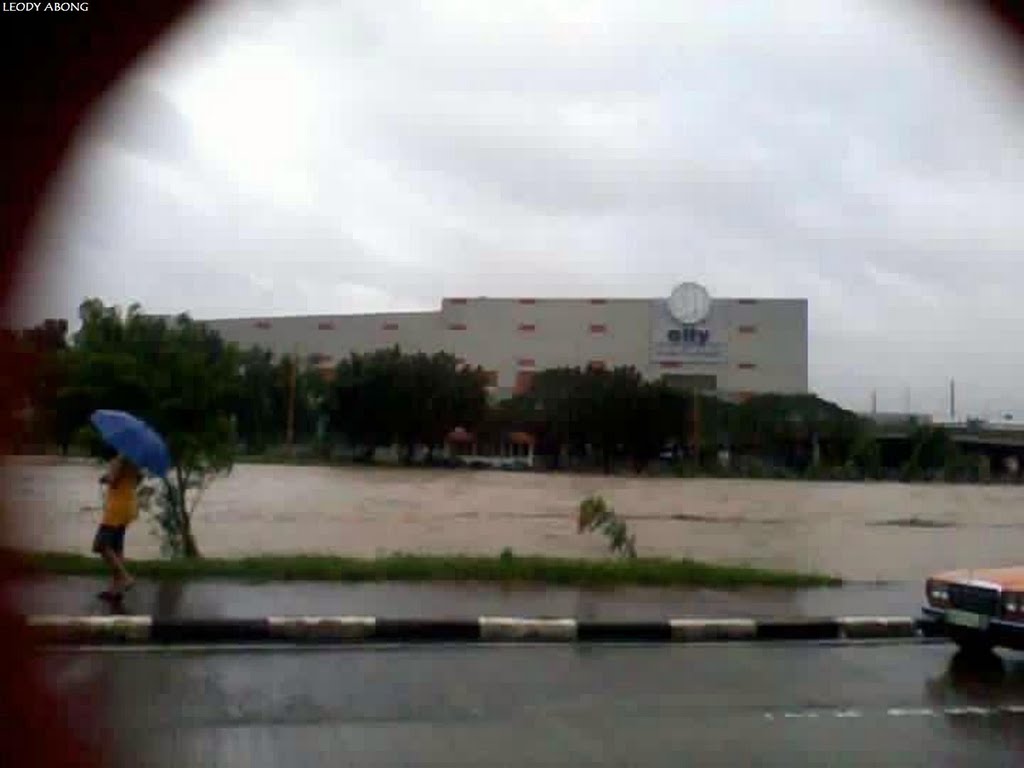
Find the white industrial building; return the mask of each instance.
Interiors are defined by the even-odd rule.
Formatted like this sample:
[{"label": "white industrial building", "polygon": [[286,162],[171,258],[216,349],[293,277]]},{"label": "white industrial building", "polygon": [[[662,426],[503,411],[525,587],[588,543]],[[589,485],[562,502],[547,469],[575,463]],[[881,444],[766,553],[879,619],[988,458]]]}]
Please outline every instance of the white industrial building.
[{"label": "white industrial building", "polygon": [[562,366],[635,366],[648,380],[664,377],[673,384],[740,398],[757,393],[806,393],[808,388],[808,316],[806,299],[713,298],[698,284],[682,283],[665,298],[637,299],[593,298],[443,298],[440,311],[222,319],[203,321],[226,339],[245,347],[259,345],[278,355],[293,354],[312,358],[328,369],[349,355],[397,345],[405,352],[448,352],[465,364],[488,370],[493,394],[500,398],[525,389],[535,371]]}]

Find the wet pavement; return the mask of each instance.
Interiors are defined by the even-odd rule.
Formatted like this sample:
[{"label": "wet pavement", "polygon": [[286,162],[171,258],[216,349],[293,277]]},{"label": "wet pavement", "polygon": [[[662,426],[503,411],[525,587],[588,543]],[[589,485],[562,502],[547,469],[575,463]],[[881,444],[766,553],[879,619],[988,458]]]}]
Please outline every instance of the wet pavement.
[{"label": "wet pavement", "polygon": [[[923,590],[920,584],[857,585],[835,588],[797,589],[752,589],[732,590],[637,588],[591,589],[477,584],[451,584],[280,582],[253,584],[211,580],[183,582],[140,582],[124,601],[123,612],[164,617],[249,618],[273,615],[365,615],[389,618],[460,618],[482,616],[574,617],[583,620],[654,620],[687,616],[760,618],[856,615],[918,615]],[[20,585],[15,594],[25,613],[93,614],[110,612],[110,608],[95,597],[105,582],[98,578],[54,577]]]},{"label": "wet pavement", "polygon": [[584,646],[410,647],[235,651],[49,651],[44,660],[51,686],[66,696],[72,709],[60,714],[110,751],[113,765],[138,766],[516,766],[792,766],[796,765],[1007,766],[1024,762],[1024,655],[974,660],[955,655],[948,645],[872,645]]}]

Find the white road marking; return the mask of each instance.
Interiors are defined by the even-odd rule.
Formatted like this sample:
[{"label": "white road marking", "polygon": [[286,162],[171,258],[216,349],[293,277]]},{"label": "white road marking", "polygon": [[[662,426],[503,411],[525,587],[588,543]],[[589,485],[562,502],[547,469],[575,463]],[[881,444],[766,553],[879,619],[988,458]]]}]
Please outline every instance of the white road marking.
[{"label": "white road marking", "polygon": [[888,715],[894,717],[904,717],[937,716],[935,710],[930,708],[890,708],[887,712]]},{"label": "white road marking", "polygon": [[958,717],[988,717],[1002,715],[1024,715],[1024,704],[1004,704],[1006,705],[983,706],[964,705],[935,708],[925,707],[893,707],[869,713],[859,709],[807,710],[772,712],[764,712],[764,720],[773,721],[780,718],[786,720],[856,719],[868,716],[877,716],[898,718],[919,717],[937,717],[942,715]]},{"label": "white road marking", "polygon": [[953,716],[969,715],[982,716],[988,716],[999,710],[997,708],[993,708],[973,706],[962,706],[960,707],[948,707],[943,710],[945,714]]}]

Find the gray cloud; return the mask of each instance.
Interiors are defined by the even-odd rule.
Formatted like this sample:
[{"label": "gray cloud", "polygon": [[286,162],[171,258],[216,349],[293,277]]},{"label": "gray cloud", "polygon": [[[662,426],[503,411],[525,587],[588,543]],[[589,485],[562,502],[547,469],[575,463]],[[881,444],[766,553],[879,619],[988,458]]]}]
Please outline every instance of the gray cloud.
[{"label": "gray cloud", "polygon": [[1018,139],[1024,107],[1007,66],[960,18],[927,11],[928,3],[782,1],[767,3],[594,2],[583,5],[335,2],[298,0],[286,5],[221,1],[152,56],[97,120],[59,188],[38,236],[36,251],[49,265],[35,276],[25,315],[67,314],[85,294],[199,316],[432,309],[443,295],[659,296],[683,279],[698,279],[719,295],[807,296],[811,302],[811,385],[822,394],[863,409],[878,389],[881,407],[902,408],[909,386],[912,406],[942,412],[948,376],[961,382],[960,401],[976,412],[1024,411],[1024,369],[1010,356],[1006,339],[1024,318],[1015,286],[1023,237],[1015,210],[1024,181],[1024,151]]}]

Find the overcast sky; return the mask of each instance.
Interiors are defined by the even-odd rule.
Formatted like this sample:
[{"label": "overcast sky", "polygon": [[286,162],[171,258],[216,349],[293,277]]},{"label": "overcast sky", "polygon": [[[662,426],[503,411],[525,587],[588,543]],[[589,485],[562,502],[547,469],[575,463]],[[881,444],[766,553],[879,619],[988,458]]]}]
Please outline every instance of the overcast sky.
[{"label": "overcast sky", "polygon": [[949,377],[957,378],[959,411],[988,416],[1011,412],[1024,421],[1024,356],[1021,352],[1024,160],[1024,84],[994,43],[960,18],[914,10],[938,3],[781,0],[742,2],[375,2],[213,2],[156,51],[116,91],[87,131],[53,196],[34,246],[39,259],[19,320],[71,315],[87,294],[157,312],[189,311],[195,318],[437,309],[443,295],[663,297],[681,280],[701,281],[713,295],[809,298],[811,388],[849,407],[866,411],[876,389],[881,410],[913,409],[945,414]]}]

